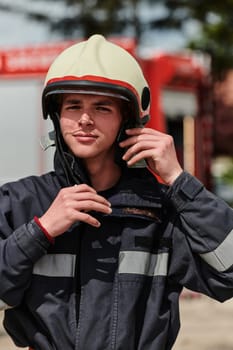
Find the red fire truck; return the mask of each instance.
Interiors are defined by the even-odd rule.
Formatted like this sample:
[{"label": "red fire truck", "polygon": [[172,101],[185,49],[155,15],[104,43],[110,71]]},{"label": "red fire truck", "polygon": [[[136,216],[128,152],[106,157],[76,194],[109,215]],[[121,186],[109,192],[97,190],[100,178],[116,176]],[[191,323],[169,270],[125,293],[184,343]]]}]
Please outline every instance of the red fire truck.
[{"label": "red fire truck", "polygon": [[[194,54],[178,54],[158,53],[145,57],[138,57],[135,41],[126,38],[112,40],[121,45],[137,58],[150,85],[152,98],[150,127],[169,133],[174,137],[178,156],[184,168],[195,175],[210,188],[210,173],[212,138],[212,123],[210,86],[211,86],[209,70]],[[0,133],[0,159],[1,165],[0,183],[15,179],[30,174],[39,174],[51,168],[53,152],[49,151],[44,153],[39,146],[39,139],[52,127],[50,124],[46,125],[42,120],[40,105],[40,97],[43,86],[43,80],[49,66],[55,57],[65,48],[71,45],[71,41],[39,46],[4,50],[0,51],[0,120],[1,124]]]},{"label": "red fire truck", "polygon": [[178,157],[185,170],[196,176],[209,188],[211,188],[211,181],[210,170],[212,153],[213,127],[212,120],[213,116],[212,111],[212,103],[210,66],[209,57],[192,53],[173,54],[165,53],[155,53],[154,55],[145,58],[140,61],[150,86],[152,98],[151,109],[151,119],[149,125],[151,127],[170,134],[174,137]]}]

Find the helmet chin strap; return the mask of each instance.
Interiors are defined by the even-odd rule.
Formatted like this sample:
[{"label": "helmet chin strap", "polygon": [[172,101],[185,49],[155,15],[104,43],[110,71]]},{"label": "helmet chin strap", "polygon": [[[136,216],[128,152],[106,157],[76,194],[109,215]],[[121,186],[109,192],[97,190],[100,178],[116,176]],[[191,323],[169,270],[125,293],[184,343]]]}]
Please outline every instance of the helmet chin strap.
[{"label": "helmet chin strap", "polygon": [[[64,142],[61,134],[59,118],[59,115],[56,111],[51,117],[52,120],[54,125],[55,131],[55,143],[57,152],[66,177],[67,181],[69,185],[80,184],[84,182],[80,174],[76,174],[73,170],[71,165],[75,160],[73,156],[64,150]],[[68,158],[68,157],[72,157],[71,164],[69,163]]]},{"label": "helmet chin strap", "polygon": [[147,115],[143,116],[143,118],[141,120],[142,126],[144,127],[150,119],[150,116],[148,115]]}]

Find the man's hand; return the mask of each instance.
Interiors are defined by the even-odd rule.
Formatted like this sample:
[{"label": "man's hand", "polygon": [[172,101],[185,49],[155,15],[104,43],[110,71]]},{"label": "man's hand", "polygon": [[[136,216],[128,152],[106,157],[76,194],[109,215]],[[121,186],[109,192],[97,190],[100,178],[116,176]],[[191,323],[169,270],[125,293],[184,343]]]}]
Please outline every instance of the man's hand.
[{"label": "man's hand", "polygon": [[129,136],[127,139],[120,143],[120,146],[124,148],[128,148],[126,152],[122,158],[127,162],[128,166],[131,166],[143,159],[147,160],[148,167],[160,177],[167,185],[171,185],[175,180],[183,171],[177,159],[173,138],[169,135],[165,134],[153,129],[147,128],[135,128],[126,130],[126,134]]},{"label": "man's hand", "polygon": [[99,227],[101,223],[87,212],[94,210],[93,211],[101,212],[107,214],[111,213],[110,203],[103,197],[97,194],[97,192],[91,187],[85,184],[81,184],[61,189],[57,196],[49,208],[42,217],[39,218],[41,225],[47,230],[51,237],[55,237],[60,235],[70,228],[72,224],[78,221],[84,222],[95,227]]}]

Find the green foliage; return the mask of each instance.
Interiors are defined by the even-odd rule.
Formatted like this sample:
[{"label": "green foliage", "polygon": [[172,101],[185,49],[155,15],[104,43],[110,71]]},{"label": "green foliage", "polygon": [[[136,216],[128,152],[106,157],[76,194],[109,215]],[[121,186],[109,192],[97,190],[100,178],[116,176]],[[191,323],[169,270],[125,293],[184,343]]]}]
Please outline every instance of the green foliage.
[{"label": "green foliage", "polygon": [[224,182],[228,184],[233,185],[233,160],[232,158],[231,163],[225,171],[222,176],[222,178],[224,181]]},{"label": "green foliage", "polygon": [[216,0],[176,0],[178,1],[170,0],[166,0],[166,6],[173,12],[182,9],[186,11],[186,18],[183,18],[181,25],[188,19],[192,19],[199,22],[201,30],[201,35],[191,41],[188,45],[191,49],[197,49],[209,53],[212,58],[212,62],[213,74],[217,80],[224,78],[226,72],[233,67],[233,33],[232,29],[233,23],[233,0],[226,0],[222,1]]},{"label": "green foliage", "polygon": [[[82,32],[84,37],[87,37],[95,33],[99,33],[105,35],[114,34],[118,33],[119,34],[130,24],[134,21],[135,30],[138,22],[134,10],[138,2],[138,0],[75,0],[63,0],[69,5],[77,5],[80,9],[79,13],[71,18],[65,18],[55,25],[52,26],[53,29],[61,31],[67,35],[71,35],[79,28]],[[131,11],[131,17],[124,11],[130,7]]]}]

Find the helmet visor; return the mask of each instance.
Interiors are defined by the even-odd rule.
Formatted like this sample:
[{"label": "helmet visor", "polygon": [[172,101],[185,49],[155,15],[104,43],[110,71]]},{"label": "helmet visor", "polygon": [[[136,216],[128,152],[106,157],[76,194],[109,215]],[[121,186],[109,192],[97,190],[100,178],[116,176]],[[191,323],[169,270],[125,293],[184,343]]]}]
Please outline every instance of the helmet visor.
[{"label": "helmet visor", "polygon": [[60,105],[62,101],[62,95],[67,94],[89,94],[93,95],[106,96],[110,97],[117,98],[127,103],[134,111],[132,115],[135,120],[140,119],[139,115],[138,104],[137,99],[134,93],[130,90],[124,87],[113,84],[102,83],[98,82],[82,81],[66,81],[64,82],[57,82],[49,84],[43,91],[42,99],[43,113],[45,119],[54,112],[58,112]]},{"label": "helmet visor", "polygon": [[46,97],[50,96],[48,95],[67,94],[86,94],[103,96],[107,96],[121,99],[129,102],[130,100],[125,96],[119,93],[116,93],[109,90],[110,91],[88,89],[82,89],[77,88],[73,89],[59,89],[47,92]]}]

